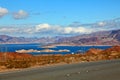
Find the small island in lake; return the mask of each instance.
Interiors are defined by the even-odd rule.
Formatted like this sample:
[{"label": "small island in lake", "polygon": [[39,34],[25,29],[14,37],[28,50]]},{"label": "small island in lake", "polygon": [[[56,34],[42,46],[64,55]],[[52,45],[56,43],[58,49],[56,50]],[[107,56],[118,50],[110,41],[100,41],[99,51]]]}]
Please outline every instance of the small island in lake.
[{"label": "small island in lake", "polygon": [[52,50],[50,49],[38,50],[31,49],[27,50],[24,49],[20,50],[16,50],[17,53],[26,53],[39,52],[69,52],[71,51],[66,49],[60,50]]}]

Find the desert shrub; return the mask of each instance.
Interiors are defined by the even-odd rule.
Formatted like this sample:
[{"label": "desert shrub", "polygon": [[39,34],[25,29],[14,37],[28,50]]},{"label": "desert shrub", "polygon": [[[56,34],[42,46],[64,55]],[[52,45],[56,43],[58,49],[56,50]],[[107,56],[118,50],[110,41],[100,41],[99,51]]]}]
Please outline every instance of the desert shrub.
[{"label": "desert shrub", "polygon": [[5,66],[6,64],[6,62],[0,62],[0,66]]},{"label": "desert shrub", "polygon": [[26,68],[31,66],[30,63],[30,62],[23,60],[24,61],[20,60],[13,61],[15,60],[9,60],[7,63],[6,67],[9,68]]}]

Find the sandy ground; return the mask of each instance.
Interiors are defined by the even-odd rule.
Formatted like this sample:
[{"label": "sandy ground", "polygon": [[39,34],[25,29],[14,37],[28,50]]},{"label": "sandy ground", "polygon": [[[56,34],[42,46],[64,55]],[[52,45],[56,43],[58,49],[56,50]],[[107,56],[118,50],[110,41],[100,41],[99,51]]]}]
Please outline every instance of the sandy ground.
[{"label": "sandy ground", "polygon": [[23,71],[29,69],[44,68],[42,67],[46,68],[44,67],[49,67],[53,66],[64,65],[68,63],[64,63],[60,62],[62,63],[52,64],[47,64],[39,66],[39,65],[32,66],[28,68],[22,68],[18,69],[20,68],[16,69],[18,68],[14,69],[16,68],[8,69],[4,68],[5,67],[3,66],[0,67],[4,67],[2,68],[0,68],[0,74],[4,73],[2,74],[7,73],[11,72],[10,73],[12,72],[16,72]]},{"label": "sandy ground", "polygon": [[9,72],[0,73],[0,80],[120,80],[120,60],[111,60],[109,61],[105,61],[89,62],[79,63],[71,64],[59,65],[44,67],[38,68],[40,67],[26,69],[22,70],[15,71]]}]

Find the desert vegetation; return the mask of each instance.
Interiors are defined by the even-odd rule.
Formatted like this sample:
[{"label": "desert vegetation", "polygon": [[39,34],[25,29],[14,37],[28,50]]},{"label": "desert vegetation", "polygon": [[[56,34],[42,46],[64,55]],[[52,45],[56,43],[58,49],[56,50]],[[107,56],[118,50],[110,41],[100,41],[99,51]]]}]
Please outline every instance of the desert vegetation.
[{"label": "desert vegetation", "polygon": [[46,55],[48,54],[44,55],[46,54],[42,55],[38,55],[34,56],[30,54],[24,53],[9,52],[5,53],[0,52],[0,70],[9,69],[16,68],[14,69],[22,68],[26,68],[36,66],[41,66],[49,64],[53,64],[64,63],[68,64],[72,63],[83,62],[96,61],[100,60],[104,60],[119,59],[120,57],[120,46],[114,46],[110,48],[105,50],[95,49],[94,48],[89,50],[85,53],[83,54],[79,53],[75,54],[64,54],[66,55],[58,54],[52,54]]}]

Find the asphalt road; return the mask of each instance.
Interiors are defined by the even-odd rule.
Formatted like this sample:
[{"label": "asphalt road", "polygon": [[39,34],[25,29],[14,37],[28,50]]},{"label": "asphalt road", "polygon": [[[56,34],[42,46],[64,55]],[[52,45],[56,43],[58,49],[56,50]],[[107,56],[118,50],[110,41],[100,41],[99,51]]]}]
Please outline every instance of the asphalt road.
[{"label": "asphalt road", "polygon": [[106,61],[90,62],[80,63],[74,64],[70,64],[55,66],[44,67],[42,68],[26,69],[21,71],[17,71],[2,73],[0,73],[0,80],[120,80],[120,60],[109,60],[111,61]]}]

